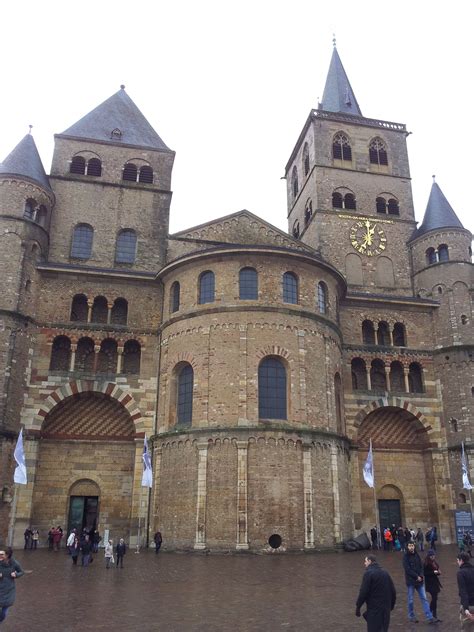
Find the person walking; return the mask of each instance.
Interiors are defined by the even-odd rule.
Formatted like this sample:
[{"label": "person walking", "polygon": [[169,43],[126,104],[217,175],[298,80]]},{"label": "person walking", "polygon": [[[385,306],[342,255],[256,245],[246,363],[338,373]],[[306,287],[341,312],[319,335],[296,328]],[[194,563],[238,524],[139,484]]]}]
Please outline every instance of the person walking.
[{"label": "person walking", "polygon": [[25,573],[17,561],[13,557],[11,547],[0,548],[0,624],[6,617],[8,609],[14,604],[16,593],[16,580]]},{"label": "person walking", "polygon": [[91,553],[92,547],[89,536],[87,535],[86,535],[81,545],[81,549],[82,557],[81,562],[82,566],[88,566],[90,562],[91,558]]},{"label": "person walking", "polygon": [[96,528],[93,532],[92,538],[91,538],[93,550],[94,553],[98,553],[99,547],[99,545],[102,539],[98,530]]},{"label": "person walking", "polygon": [[126,547],[127,549],[125,542],[123,538],[120,538],[119,542],[116,547],[116,558],[117,556],[116,565],[117,569],[119,568],[119,564],[120,564],[120,568],[123,568],[123,559],[126,553]]},{"label": "person walking", "polygon": [[457,555],[457,562],[458,566],[457,579],[458,589],[461,603],[460,610],[460,614],[461,630],[474,630],[474,568],[470,562],[469,553],[463,552]]},{"label": "person walking", "polygon": [[38,545],[39,537],[39,533],[38,529],[33,529],[32,532],[32,549],[36,550]]},{"label": "person walking", "polygon": [[472,539],[470,532],[465,532],[463,536],[463,541],[464,549],[468,554],[471,559],[472,557],[472,553],[471,551],[473,542]]},{"label": "person walking", "polygon": [[113,551],[113,541],[109,540],[107,544],[105,546],[105,553],[104,553],[106,564],[106,569],[110,568],[110,563],[114,564]]},{"label": "person walking", "polygon": [[160,531],[157,531],[154,535],[155,549],[155,553],[158,554],[162,544],[162,536]]},{"label": "person walking", "polygon": [[430,541],[430,549],[437,551],[436,550],[436,543],[438,539],[436,526],[431,527],[429,543]]},{"label": "person walking", "polygon": [[31,547],[32,531],[30,527],[27,527],[24,532],[24,550],[30,549]]},{"label": "person walking", "polygon": [[396,591],[392,579],[387,571],[380,567],[375,556],[371,554],[366,556],[364,562],[366,570],[363,577],[358,597],[356,603],[356,616],[361,617],[361,608],[365,602],[367,609],[363,615],[367,623],[367,632],[387,632],[389,628],[390,618],[390,613],[394,608],[396,601]]},{"label": "person walking", "polygon": [[67,539],[66,544],[68,550],[71,555],[71,548],[74,544],[76,537],[76,530],[77,529],[73,528]]},{"label": "person walking", "polygon": [[53,548],[53,533],[54,527],[51,527],[49,531],[48,532],[48,547],[51,551]]},{"label": "person walking", "polygon": [[406,546],[406,536],[404,528],[400,526],[397,531],[397,535],[400,547],[401,552],[405,552]]},{"label": "person walking", "polygon": [[69,547],[69,551],[71,556],[73,565],[77,565],[77,561],[79,554],[81,550],[81,544],[77,535],[75,535],[73,543]]},{"label": "person walking", "polygon": [[437,605],[438,595],[442,587],[439,577],[440,577],[441,573],[439,565],[435,557],[436,553],[434,550],[430,549],[427,553],[424,563],[425,591],[431,595],[430,609],[434,618],[437,622],[441,622],[437,615]]},{"label": "person walking", "polygon": [[422,531],[420,527],[418,527],[415,538],[415,540],[418,545],[420,551],[423,552],[424,550],[424,536]]},{"label": "person walking", "polygon": [[405,580],[407,587],[408,617],[411,622],[418,622],[414,610],[414,592],[416,591],[421,601],[424,613],[429,624],[436,623],[432,614],[428,603],[424,586],[423,565],[419,554],[416,552],[414,543],[408,543],[406,552],[403,557],[403,564],[405,575]]},{"label": "person walking", "polygon": [[61,539],[62,537],[62,531],[58,528],[54,528],[52,529],[53,549],[55,551],[59,551]]}]

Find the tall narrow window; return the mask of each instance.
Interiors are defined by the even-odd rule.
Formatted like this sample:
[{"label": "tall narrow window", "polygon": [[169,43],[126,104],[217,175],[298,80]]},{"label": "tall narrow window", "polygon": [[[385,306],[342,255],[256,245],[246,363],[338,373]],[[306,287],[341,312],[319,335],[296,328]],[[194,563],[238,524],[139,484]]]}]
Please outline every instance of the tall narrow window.
[{"label": "tall narrow window", "polygon": [[93,237],[94,229],[89,224],[79,224],[74,228],[71,251],[71,258],[83,259],[84,260],[90,259],[92,252]]},{"label": "tall narrow window", "polygon": [[86,162],[84,157],[80,156],[74,156],[71,161],[70,166],[70,173],[84,175],[86,171]]},{"label": "tall narrow window", "polygon": [[348,137],[344,133],[340,132],[334,136],[333,141],[333,158],[335,159],[347,161],[352,161],[352,152],[350,143]]},{"label": "tall narrow window", "polygon": [[115,259],[116,263],[126,263],[131,264],[135,263],[137,238],[135,231],[131,229],[126,229],[121,231],[120,231],[117,237]]},{"label": "tall narrow window", "polygon": [[387,391],[387,386],[385,368],[384,363],[378,359],[372,360],[370,372],[372,390],[379,391]]},{"label": "tall narrow window", "polygon": [[303,148],[303,172],[305,176],[308,175],[310,169],[309,148],[307,143],[306,142]]},{"label": "tall narrow window", "polygon": [[57,336],[53,342],[50,363],[50,370],[63,371],[68,371],[70,367],[71,349],[71,343],[70,339],[64,336]]},{"label": "tall narrow window", "polygon": [[366,365],[364,360],[360,358],[354,358],[351,362],[351,366],[352,386],[353,390],[368,390],[367,373]]},{"label": "tall narrow window", "polygon": [[304,219],[305,227],[308,225],[311,219],[313,213],[312,202],[311,200],[308,200],[306,204],[304,215]]},{"label": "tall narrow window", "polygon": [[125,299],[121,298],[117,298],[114,302],[111,312],[111,324],[122,325],[127,325],[128,309],[128,303]]},{"label": "tall narrow window", "polygon": [[396,346],[406,346],[406,335],[405,326],[401,323],[395,323],[393,330],[393,344]]},{"label": "tall narrow window", "polygon": [[92,310],[91,322],[96,323],[107,323],[108,315],[108,306],[107,299],[103,296],[99,296],[94,299]]},{"label": "tall narrow window", "polygon": [[293,197],[296,198],[298,194],[299,189],[298,178],[298,174],[296,166],[294,166],[292,172],[292,177],[291,182]]},{"label": "tall narrow window", "polygon": [[138,172],[137,167],[134,163],[128,163],[123,167],[122,179],[126,181],[130,181],[135,182],[137,181],[137,176]]},{"label": "tall narrow window", "polygon": [[89,176],[93,176],[97,177],[101,176],[102,171],[101,162],[98,158],[92,158],[88,161],[87,168],[87,175]]},{"label": "tall narrow window", "polygon": [[352,210],[356,210],[356,200],[354,194],[350,193],[346,193],[344,197],[344,205],[345,209]]},{"label": "tall narrow window", "polygon": [[420,393],[424,392],[422,369],[418,363],[414,362],[409,365],[409,373],[408,377],[409,385],[409,389],[411,393]]},{"label": "tall narrow window", "polygon": [[47,220],[48,212],[45,206],[44,205],[40,205],[38,210],[36,213],[35,221],[41,226],[45,228],[47,223]]},{"label": "tall narrow window", "polygon": [[75,359],[75,365],[74,369],[77,371],[86,372],[93,372],[95,352],[93,340],[87,337],[80,339],[77,344],[77,347]]},{"label": "tall narrow window", "polygon": [[437,263],[437,258],[435,248],[431,247],[426,250],[425,257],[426,255],[426,261],[427,265],[431,265]]},{"label": "tall narrow window", "polygon": [[376,209],[377,213],[386,214],[387,209],[386,206],[386,202],[385,198],[381,197],[377,197],[376,200]]},{"label": "tall narrow window", "polygon": [[389,198],[387,207],[388,211],[388,214],[393,215],[399,215],[399,201],[393,198]]},{"label": "tall narrow window", "polygon": [[98,355],[96,372],[109,375],[115,374],[117,369],[117,343],[114,339],[107,338],[101,342],[100,349]]},{"label": "tall narrow window", "polygon": [[240,300],[258,300],[258,278],[257,271],[253,268],[249,267],[245,267],[240,270],[239,275],[239,296]]},{"label": "tall narrow window", "polygon": [[402,364],[397,361],[393,361],[390,366],[390,386],[392,391],[405,392],[404,377],[404,373]]},{"label": "tall narrow window", "polygon": [[202,304],[214,302],[215,298],[215,274],[211,271],[207,271],[202,273],[199,279],[199,304]]},{"label": "tall narrow window", "polygon": [[33,220],[35,218],[35,214],[37,205],[37,201],[32,198],[28,198],[25,203],[24,211],[23,215],[25,218]]},{"label": "tall narrow window", "polygon": [[179,282],[175,281],[171,286],[170,295],[170,312],[173,313],[178,311],[180,307],[180,286]]},{"label": "tall narrow window", "polygon": [[378,326],[377,335],[377,344],[383,346],[390,346],[390,339],[389,326],[385,321],[381,321]]},{"label": "tall narrow window", "polygon": [[153,182],[153,169],[149,166],[145,165],[140,168],[139,175],[139,182],[141,183],[145,183],[152,184]]},{"label": "tall narrow window", "polygon": [[192,366],[189,364],[185,364],[183,368],[179,372],[177,379],[177,408],[176,415],[178,424],[187,426],[191,425],[192,421],[193,397],[193,382],[194,374]]},{"label": "tall narrow window", "polygon": [[442,262],[449,261],[449,250],[447,245],[445,244],[441,244],[438,248],[438,258],[439,262]]},{"label": "tall narrow window", "polygon": [[287,383],[286,370],[281,360],[275,357],[267,357],[261,361],[258,370],[259,418],[264,419],[278,419],[283,420],[287,419]]},{"label": "tall narrow window", "polygon": [[88,308],[87,297],[83,294],[79,294],[74,296],[72,303],[71,309],[70,320],[72,321],[87,322],[88,316]]},{"label": "tall narrow window", "polygon": [[285,272],[282,279],[283,285],[283,303],[298,304],[298,283],[297,278],[295,274],[291,272]]},{"label": "tall narrow window", "polygon": [[326,314],[328,310],[328,287],[323,281],[319,282],[317,287],[318,305],[319,312],[322,314]]},{"label": "tall narrow window", "polygon": [[374,138],[371,142],[369,146],[369,159],[371,164],[388,165],[387,149],[385,143],[379,138]]},{"label": "tall narrow window", "polygon": [[370,345],[375,345],[376,341],[375,340],[375,331],[373,322],[369,320],[364,320],[362,324],[362,335],[363,343]]},{"label": "tall narrow window", "polygon": [[293,225],[293,236],[296,240],[297,239],[300,237],[300,225],[299,220],[296,220]]},{"label": "tall narrow window", "polygon": [[141,347],[138,341],[134,340],[128,340],[124,346],[122,371],[126,374],[140,374],[141,354]]},{"label": "tall narrow window", "polygon": [[332,197],[332,204],[333,208],[342,209],[343,207],[343,197],[341,193],[337,192],[333,192]]}]

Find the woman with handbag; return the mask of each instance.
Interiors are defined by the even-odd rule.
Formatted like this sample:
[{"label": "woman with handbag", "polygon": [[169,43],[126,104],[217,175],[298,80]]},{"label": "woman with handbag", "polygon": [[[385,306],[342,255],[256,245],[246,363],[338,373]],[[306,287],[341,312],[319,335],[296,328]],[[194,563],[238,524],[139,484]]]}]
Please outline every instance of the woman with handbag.
[{"label": "woman with handbag", "polygon": [[109,540],[107,544],[105,546],[105,553],[106,569],[110,568],[110,563],[114,564],[113,551],[113,541]]},{"label": "woman with handbag", "polygon": [[436,622],[442,622],[437,616],[437,603],[438,595],[442,587],[439,577],[441,573],[439,565],[436,559],[435,560],[436,553],[432,548],[428,552],[424,562],[425,589],[427,593],[430,593],[431,597],[430,609]]}]

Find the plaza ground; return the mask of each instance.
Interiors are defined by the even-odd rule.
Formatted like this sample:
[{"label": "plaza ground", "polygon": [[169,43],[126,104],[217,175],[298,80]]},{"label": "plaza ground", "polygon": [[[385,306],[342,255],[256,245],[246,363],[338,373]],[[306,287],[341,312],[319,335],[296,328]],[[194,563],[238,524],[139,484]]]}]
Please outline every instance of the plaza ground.
[{"label": "plaza ground", "polygon": [[[364,553],[337,553],[252,555],[248,554],[228,555],[181,554],[161,552],[157,557],[152,549],[137,554],[130,550],[125,557],[125,569],[105,569],[102,550],[89,568],[73,567],[63,548],[59,554],[45,550],[15,552],[15,557],[29,573],[18,581],[16,602],[1,628],[3,632],[20,632],[157,631],[161,632],[274,631],[330,631],[357,632],[366,630],[364,620],[354,617],[355,603],[363,571]],[[439,551],[443,589],[440,596],[438,616],[444,621],[435,628],[443,632],[459,630],[458,609],[456,550],[455,546],[444,546]],[[390,629],[409,632],[426,628],[420,604],[416,596],[415,607],[420,624],[408,624],[406,612],[406,591],[403,577],[401,554],[380,552],[379,561],[392,575],[398,595]]]}]

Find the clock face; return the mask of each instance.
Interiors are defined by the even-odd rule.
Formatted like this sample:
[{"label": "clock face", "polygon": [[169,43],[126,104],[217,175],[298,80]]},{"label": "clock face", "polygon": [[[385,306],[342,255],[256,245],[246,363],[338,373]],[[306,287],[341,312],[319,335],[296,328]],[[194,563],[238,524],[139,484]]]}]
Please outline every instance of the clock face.
[{"label": "clock face", "polygon": [[383,231],[377,223],[369,220],[359,220],[351,227],[350,234],[350,240],[353,247],[360,253],[369,256],[373,256],[381,254],[385,250],[387,240]]}]

